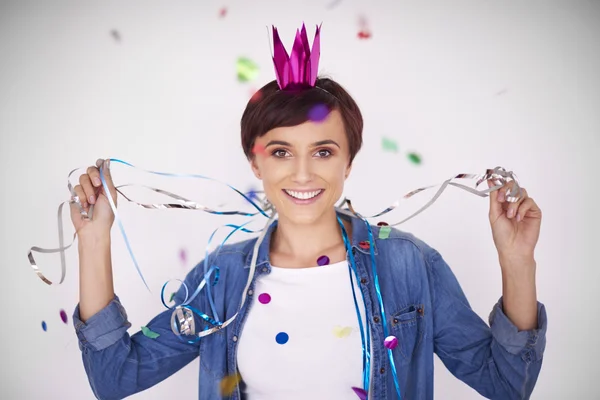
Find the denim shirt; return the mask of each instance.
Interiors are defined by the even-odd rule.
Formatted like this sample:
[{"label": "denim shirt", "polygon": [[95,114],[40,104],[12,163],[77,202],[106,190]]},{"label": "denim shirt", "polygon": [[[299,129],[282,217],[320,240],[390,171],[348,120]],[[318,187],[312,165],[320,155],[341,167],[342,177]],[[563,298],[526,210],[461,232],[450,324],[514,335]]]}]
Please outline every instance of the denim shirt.
[{"label": "denim shirt", "polygon": [[[546,340],[547,319],[544,305],[537,302],[538,329],[519,331],[503,312],[501,296],[489,315],[489,327],[472,309],[451,269],[438,252],[411,234],[394,229],[386,239],[378,239],[379,227],[372,225],[374,253],[389,334],[397,337],[399,345],[392,351],[403,399],[433,400],[433,353],[437,355],[452,374],[485,397],[491,399],[529,399],[541,369]],[[219,283],[211,288],[217,313],[223,322],[236,314],[244,296],[246,301],[237,318],[228,326],[191,344],[176,336],[170,328],[172,310],[166,310],[151,320],[146,326],[161,336],[153,339],[139,332],[130,336],[127,331],[131,326],[126,313],[117,296],[104,308],[84,323],[79,317],[79,305],[75,309],[73,318],[85,369],[92,389],[98,400],[121,399],[157,384],[176,372],[199,356],[199,400],[242,400],[244,396],[239,385],[230,396],[222,397],[219,384],[223,378],[237,373],[237,344],[250,309],[256,279],[270,273],[269,252],[271,235],[276,225],[276,220],[270,227],[259,248],[255,274],[248,292],[242,293],[248,278],[254,246],[256,239],[225,245],[217,255],[215,251],[208,256],[210,264],[220,267]],[[360,289],[363,293],[372,338],[371,381],[369,400],[397,399],[394,381],[386,351],[380,311],[372,275],[370,250],[362,242],[370,240],[365,222],[342,210],[337,210],[339,216],[352,222],[351,248],[355,257]],[[192,292],[203,278],[203,266],[200,262],[185,278],[186,285]],[[210,315],[207,297],[202,292],[190,305]],[[183,286],[174,297],[177,304],[184,301],[185,292]],[[196,317],[196,326],[201,326],[202,320]]]}]

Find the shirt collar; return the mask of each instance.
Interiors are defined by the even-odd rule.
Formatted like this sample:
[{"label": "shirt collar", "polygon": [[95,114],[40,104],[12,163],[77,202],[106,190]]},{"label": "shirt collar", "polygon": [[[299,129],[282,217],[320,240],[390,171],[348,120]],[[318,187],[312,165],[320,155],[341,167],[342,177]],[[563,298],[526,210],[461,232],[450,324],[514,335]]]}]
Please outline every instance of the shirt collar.
[{"label": "shirt collar", "polygon": [[[357,217],[349,210],[336,208],[336,213],[340,218],[351,221],[352,227],[351,247],[364,254],[370,254],[370,249],[364,245],[369,242],[369,233],[365,221]],[[277,225],[278,220],[274,220],[268,228],[263,241],[259,246],[256,266],[259,267],[266,263],[270,269],[269,252],[272,234]],[[246,259],[245,266],[250,267],[255,241],[251,241],[252,245]],[[369,243],[370,246],[373,246],[374,254],[378,254],[377,246],[373,239],[373,243]]]}]

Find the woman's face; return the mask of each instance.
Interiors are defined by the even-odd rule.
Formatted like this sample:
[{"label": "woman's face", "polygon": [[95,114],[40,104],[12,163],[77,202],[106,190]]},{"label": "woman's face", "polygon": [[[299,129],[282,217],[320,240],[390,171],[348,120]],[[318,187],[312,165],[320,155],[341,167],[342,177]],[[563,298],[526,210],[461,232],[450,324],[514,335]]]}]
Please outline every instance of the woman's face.
[{"label": "woman's face", "polygon": [[297,126],[275,128],[256,140],[254,157],[250,164],[258,179],[262,180],[266,196],[276,209],[280,218],[298,224],[312,224],[331,210],[342,195],[344,183],[350,172],[348,142],[340,112],[333,110],[324,121],[318,122],[309,121]]}]

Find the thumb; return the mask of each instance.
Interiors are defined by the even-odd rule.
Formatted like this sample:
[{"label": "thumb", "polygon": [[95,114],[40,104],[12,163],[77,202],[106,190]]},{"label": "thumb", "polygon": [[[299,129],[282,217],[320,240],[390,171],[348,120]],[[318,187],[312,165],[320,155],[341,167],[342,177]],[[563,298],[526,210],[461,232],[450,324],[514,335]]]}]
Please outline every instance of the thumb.
[{"label": "thumb", "polygon": [[[502,204],[498,200],[498,189],[494,190],[489,193],[490,203],[489,216],[491,221],[495,221],[498,217],[502,215],[503,211]],[[488,179],[487,181],[489,189],[495,186],[492,180]]]},{"label": "thumb", "polygon": [[101,174],[104,178],[109,189],[111,196],[116,205],[117,198],[117,194],[116,189],[113,182],[112,177],[110,170],[110,159],[103,160],[99,159],[97,162],[97,166],[100,170]]}]

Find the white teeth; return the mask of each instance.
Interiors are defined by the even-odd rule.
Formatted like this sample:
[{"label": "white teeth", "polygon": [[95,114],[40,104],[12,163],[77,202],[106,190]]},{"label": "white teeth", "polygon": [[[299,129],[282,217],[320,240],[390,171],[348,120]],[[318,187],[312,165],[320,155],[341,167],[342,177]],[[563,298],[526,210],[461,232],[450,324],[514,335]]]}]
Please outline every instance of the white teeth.
[{"label": "white teeth", "polygon": [[298,192],[289,190],[285,190],[287,194],[295,198],[305,200],[305,199],[309,199],[314,197],[321,193],[322,190],[320,190],[309,192]]}]

